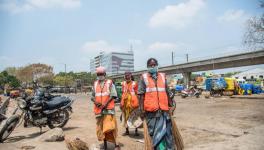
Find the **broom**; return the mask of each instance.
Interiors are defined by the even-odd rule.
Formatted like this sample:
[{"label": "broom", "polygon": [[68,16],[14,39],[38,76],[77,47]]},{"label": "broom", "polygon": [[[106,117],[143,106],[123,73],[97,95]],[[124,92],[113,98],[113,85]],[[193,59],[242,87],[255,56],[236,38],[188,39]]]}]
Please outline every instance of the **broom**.
[{"label": "broom", "polygon": [[180,133],[176,124],[176,121],[173,119],[171,111],[169,114],[170,114],[170,118],[172,123],[172,132],[174,133],[172,133],[174,137],[175,145],[176,143],[177,150],[182,150],[184,149],[184,145],[182,137]]},{"label": "broom", "polygon": [[152,141],[150,136],[149,135],[147,124],[145,118],[143,122],[144,134],[145,148],[145,150],[152,150],[153,145],[152,147]]}]

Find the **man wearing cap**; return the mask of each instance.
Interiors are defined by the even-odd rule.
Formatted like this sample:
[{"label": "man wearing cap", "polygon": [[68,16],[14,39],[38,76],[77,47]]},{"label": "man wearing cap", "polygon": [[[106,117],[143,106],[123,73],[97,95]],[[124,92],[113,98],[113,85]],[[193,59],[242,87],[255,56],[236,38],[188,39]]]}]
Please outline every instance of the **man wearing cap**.
[{"label": "man wearing cap", "polygon": [[[127,123],[127,121],[132,111],[136,109],[139,105],[138,101],[137,94],[138,87],[137,82],[133,81],[133,77],[131,72],[125,72],[125,77],[124,75],[125,81],[122,82],[122,96],[120,106],[122,111],[122,115],[124,118],[124,126],[126,129],[126,133],[125,131],[124,135],[129,135],[129,131]],[[135,136],[137,136],[139,135],[137,131],[138,131],[136,127],[135,130]]]},{"label": "man wearing cap", "polygon": [[114,99],[117,98],[117,93],[114,85],[112,81],[113,80],[106,79],[106,73],[105,68],[100,66],[101,67],[96,68],[97,79],[94,83],[92,95],[91,99],[94,103],[94,111],[96,118],[96,131],[97,137],[99,141],[104,141],[104,149],[106,150],[107,148],[107,141],[115,144],[115,149],[120,149],[119,145],[118,145],[116,140],[117,136],[117,124],[115,114],[115,106]]}]

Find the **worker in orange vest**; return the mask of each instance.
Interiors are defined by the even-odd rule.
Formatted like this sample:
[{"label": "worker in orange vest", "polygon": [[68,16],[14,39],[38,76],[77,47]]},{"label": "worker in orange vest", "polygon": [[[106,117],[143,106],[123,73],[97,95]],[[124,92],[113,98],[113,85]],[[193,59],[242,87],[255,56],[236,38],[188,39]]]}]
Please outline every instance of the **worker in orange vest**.
[{"label": "worker in orange vest", "polygon": [[[151,147],[147,147],[150,145],[145,144],[145,149],[152,149],[156,150],[163,149],[169,149],[171,150],[176,149],[174,139],[172,132],[172,123],[171,118],[169,113],[173,111],[176,107],[175,103],[170,96],[170,91],[167,84],[165,74],[158,72],[158,62],[155,58],[150,58],[147,63],[148,72],[142,74],[139,83],[138,87],[139,103],[142,116],[145,120],[148,127],[144,129],[144,133],[149,133],[149,135],[144,135],[145,137],[145,143],[147,143],[146,139],[152,139],[148,141],[151,143]],[[146,138],[147,136],[151,138]]]},{"label": "worker in orange vest", "polygon": [[93,101],[94,105],[94,111],[96,118],[96,131],[97,137],[99,141],[104,141],[104,149],[106,150],[107,148],[107,141],[115,144],[115,149],[120,149],[116,139],[117,137],[117,124],[115,114],[115,106],[114,99],[117,98],[117,93],[114,85],[112,81],[113,80],[106,79],[106,73],[105,68],[100,66],[101,67],[96,68],[96,71],[97,79],[94,83],[92,95],[91,100]]},{"label": "worker in orange vest", "polygon": [[[122,115],[124,119],[124,126],[126,129],[126,133],[125,131],[124,135],[129,135],[129,130],[128,128],[127,121],[132,111],[138,108],[139,104],[137,94],[138,86],[137,82],[133,80],[133,77],[131,72],[125,72],[125,77],[124,75],[125,81],[122,82],[122,96],[120,106],[122,111]],[[139,129],[135,128],[135,136],[138,136],[138,130]]]}]

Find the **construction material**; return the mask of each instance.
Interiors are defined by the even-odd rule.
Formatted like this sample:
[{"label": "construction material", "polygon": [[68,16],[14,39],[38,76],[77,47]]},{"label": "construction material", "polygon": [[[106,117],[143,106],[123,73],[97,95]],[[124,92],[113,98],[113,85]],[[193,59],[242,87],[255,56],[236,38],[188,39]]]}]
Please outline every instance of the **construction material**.
[{"label": "construction material", "polygon": [[252,93],[253,88],[253,84],[247,84],[249,83],[245,84],[239,84],[239,85],[242,90],[241,94],[242,92],[242,95],[251,95]]},{"label": "construction material", "polygon": [[227,90],[235,90],[235,82],[236,82],[234,78],[224,78],[225,82],[226,80],[226,86],[227,84],[226,89]]},{"label": "construction material", "polygon": [[226,88],[227,87],[226,80],[225,82],[224,78],[218,78],[220,79],[214,80],[212,82],[212,89],[215,90],[222,90]]}]

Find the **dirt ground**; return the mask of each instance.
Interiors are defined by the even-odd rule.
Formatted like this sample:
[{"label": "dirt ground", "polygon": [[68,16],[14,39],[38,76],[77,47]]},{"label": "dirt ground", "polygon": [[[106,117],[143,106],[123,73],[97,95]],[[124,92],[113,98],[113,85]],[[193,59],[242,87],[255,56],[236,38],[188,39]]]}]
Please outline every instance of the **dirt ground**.
[{"label": "dirt ground", "polygon": [[[176,112],[174,116],[183,138],[186,150],[210,150],[214,149],[221,150],[225,149],[228,150],[262,150],[264,146],[264,99],[240,99],[225,97],[205,99],[206,98],[190,98],[182,99],[179,97],[175,97],[177,104]],[[92,104],[89,99],[89,95],[81,94],[71,95],[75,100],[73,107],[73,113],[68,123],[64,128],[66,138],[71,138],[78,137],[89,144],[98,144],[95,132],[95,120],[92,108]],[[28,128],[24,128],[21,124],[10,136],[8,140],[4,143],[0,144],[0,150],[10,150],[21,149],[26,146],[34,146],[32,147],[27,147],[36,150],[67,150],[65,142],[40,142],[36,140],[39,135],[39,129],[34,127]],[[145,145],[137,140],[143,140],[143,134],[142,129],[139,130],[140,136],[137,137],[133,136],[134,130],[130,130],[131,136],[122,136],[125,130],[119,120],[120,113],[119,106],[116,106],[116,115],[118,122],[119,129],[118,134],[118,140],[121,146],[121,149],[128,150],[141,150]],[[44,132],[50,129],[44,128]]]}]

